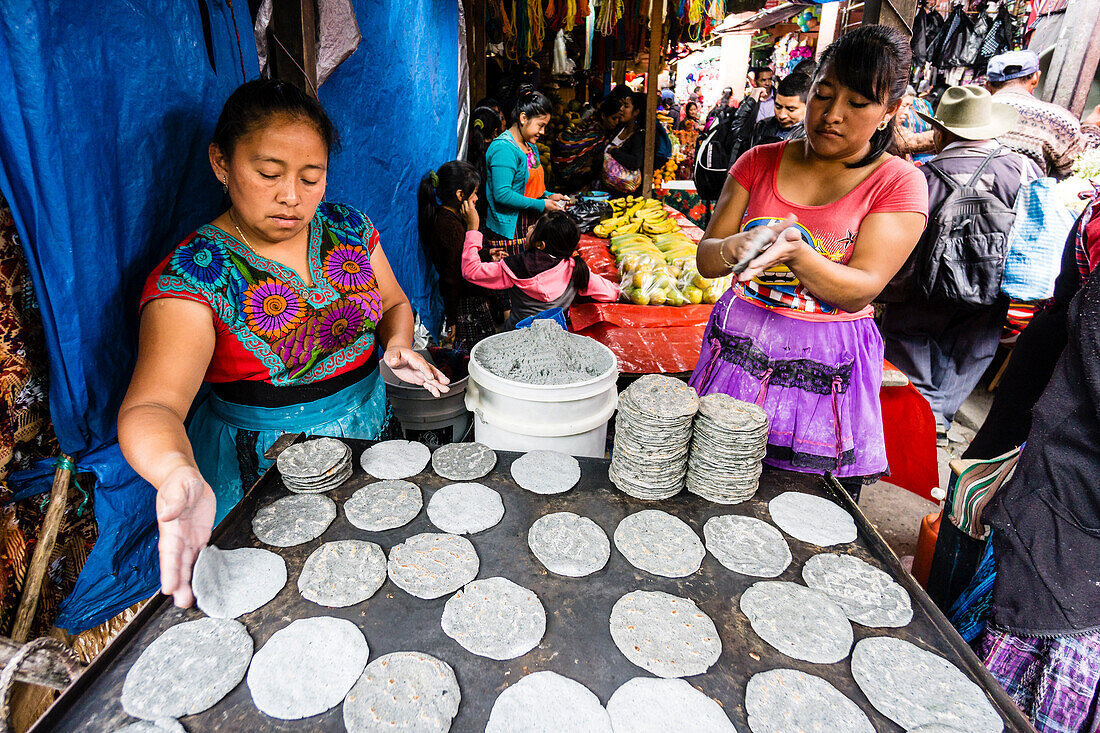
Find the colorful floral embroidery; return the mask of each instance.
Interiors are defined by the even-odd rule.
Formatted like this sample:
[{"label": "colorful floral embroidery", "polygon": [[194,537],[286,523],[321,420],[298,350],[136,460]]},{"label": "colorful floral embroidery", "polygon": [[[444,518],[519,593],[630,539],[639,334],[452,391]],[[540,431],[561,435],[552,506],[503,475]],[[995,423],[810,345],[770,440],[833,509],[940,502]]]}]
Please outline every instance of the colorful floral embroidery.
[{"label": "colorful floral embroidery", "polygon": [[318,340],[321,347],[327,351],[332,351],[343,347],[354,342],[360,335],[367,320],[367,315],[360,303],[352,299],[347,299],[338,302],[329,307],[319,318],[318,329]]},{"label": "colorful floral embroidery", "polygon": [[314,287],[308,289],[294,271],[278,263],[258,256],[225,232],[211,225],[202,228],[170,257],[156,284],[160,292],[186,293],[206,301],[223,327],[217,338],[234,338],[268,370],[271,383],[279,386],[317,382],[354,363],[374,348],[373,332],[382,314],[382,301],[370,262],[370,245],[378,236],[367,218],[359,212],[343,205],[323,203],[310,224],[308,262]]},{"label": "colorful floral embroidery", "polygon": [[225,273],[226,258],[221,249],[205,238],[196,236],[187,244],[177,249],[172,258],[172,263],[174,267],[203,286],[215,288],[225,285]]},{"label": "colorful floral embroidery", "polygon": [[323,267],[324,276],[333,283],[336,289],[344,293],[351,293],[366,289],[373,285],[373,274],[368,254],[363,246],[353,246],[345,244],[340,244],[328,252]]},{"label": "colorful floral embroidery", "polygon": [[266,279],[248,288],[244,295],[244,311],[251,330],[267,338],[279,338],[297,325],[305,315],[305,304],[301,297],[289,286],[273,279]]}]

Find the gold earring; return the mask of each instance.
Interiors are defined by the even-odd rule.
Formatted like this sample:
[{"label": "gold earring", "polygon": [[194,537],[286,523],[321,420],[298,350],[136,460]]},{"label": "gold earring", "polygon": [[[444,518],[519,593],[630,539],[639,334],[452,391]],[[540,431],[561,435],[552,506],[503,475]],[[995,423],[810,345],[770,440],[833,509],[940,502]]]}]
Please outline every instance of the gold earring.
[{"label": "gold earring", "polygon": [[223,185],[223,189],[224,193],[228,194],[228,179],[227,175],[223,177],[222,181]]},{"label": "gold earring", "polygon": [[884,120],[878,125],[877,129],[881,131],[886,129],[888,125],[889,121],[888,120]]}]

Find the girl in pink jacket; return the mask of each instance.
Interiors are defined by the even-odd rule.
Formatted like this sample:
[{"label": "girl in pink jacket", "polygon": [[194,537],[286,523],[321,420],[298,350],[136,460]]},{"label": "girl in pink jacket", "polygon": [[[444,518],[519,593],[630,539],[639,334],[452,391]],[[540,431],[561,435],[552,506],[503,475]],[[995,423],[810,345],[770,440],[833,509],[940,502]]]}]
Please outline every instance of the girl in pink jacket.
[{"label": "girl in pink jacket", "polygon": [[472,230],[467,232],[463,248],[461,271],[464,278],[475,285],[494,290],[510,289],[511,311],[505,327],[514,328],[516,323],[528,317],[556,307],[566,311],[578,293],[600,301],[611,302],[618,300],[620,291],[616,284],[590,271],[586,263],[575,253],[581,235],[574,221],[563,211],[549,211],[542,215],[531,228],[524,251],[495,262],[481,262],[482,233]]}]

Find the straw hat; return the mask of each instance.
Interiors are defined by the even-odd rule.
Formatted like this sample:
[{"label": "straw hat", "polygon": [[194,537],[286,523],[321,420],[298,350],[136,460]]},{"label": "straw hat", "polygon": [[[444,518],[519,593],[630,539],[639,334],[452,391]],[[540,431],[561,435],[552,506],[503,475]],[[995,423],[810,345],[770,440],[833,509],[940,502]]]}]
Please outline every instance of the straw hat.
[{"label": "straw hat", "polygon": [[982,140],[995,138],[1007,132],[1014,127],[1018,119],[1018,113],[1011,105],[994,100],[988,91],[982,87],[974,85],[950,87],[945,91],[933,117],[917,110],[920,117],[935,127],[946,130],[963,139],[970,140]]}]

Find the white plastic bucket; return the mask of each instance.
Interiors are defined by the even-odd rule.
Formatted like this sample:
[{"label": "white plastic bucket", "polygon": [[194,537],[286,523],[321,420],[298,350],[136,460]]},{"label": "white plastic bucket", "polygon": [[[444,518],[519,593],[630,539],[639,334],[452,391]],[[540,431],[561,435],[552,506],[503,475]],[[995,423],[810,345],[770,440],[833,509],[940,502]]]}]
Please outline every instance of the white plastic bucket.
[{"label": "white plastic bucket", "polygon": [[[484,341],[472,348],[465,399],[467,408],[474,413],[474,434],[477,441],[497,450],[524,452],[539,449],[554,450],[574,456],[604,457],[608,421],[616,409],[618,369],[614,367],[604,374],[581,382],[563,385],[532,385],[501,378],[485,370],[477,361],[477,354]],[[616,363],[613,355],[605,345],[593,343],[610,354],[612,364]]]}]

